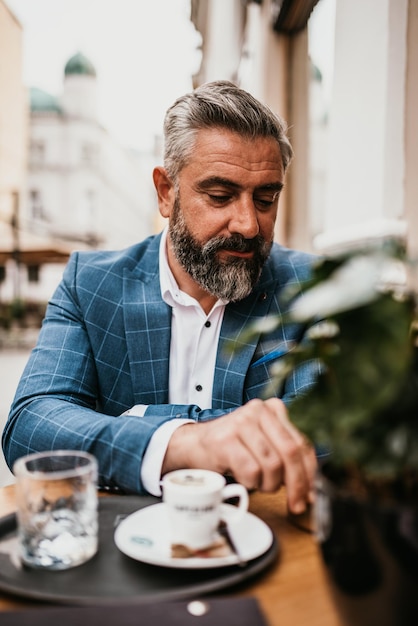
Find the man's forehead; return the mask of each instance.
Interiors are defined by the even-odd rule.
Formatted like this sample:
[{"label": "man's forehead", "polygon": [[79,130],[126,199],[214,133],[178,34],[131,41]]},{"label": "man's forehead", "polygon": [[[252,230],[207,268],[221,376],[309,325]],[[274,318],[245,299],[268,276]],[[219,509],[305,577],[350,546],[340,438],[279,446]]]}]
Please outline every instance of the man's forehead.
[{"label": "man's forehead", "polygon": [[249,138],[224,129],[217,129],[209,130],[205,129],[198,132],[193,150],[188,161],[183,169],[189,169],[195,175],[199,174],[200,179],[218,178],[233,181],[249,175],[265,179],[264,184],[282,182],[283,178],[283,169],[280,148],[276,140],[272,137],[263,137]]}]

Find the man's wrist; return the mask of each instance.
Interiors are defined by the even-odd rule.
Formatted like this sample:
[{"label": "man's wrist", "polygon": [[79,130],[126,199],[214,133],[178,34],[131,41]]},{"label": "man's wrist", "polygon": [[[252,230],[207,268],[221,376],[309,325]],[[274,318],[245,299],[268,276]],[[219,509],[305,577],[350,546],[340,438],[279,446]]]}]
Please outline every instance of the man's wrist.
[{"label": "man's wrist", "polygon": [[166,422],[159,427],[154,433],[149,442],[142,461],[141,470],[141,479],[144,489],[153,495],[160,496],[161,492],[160,482],[161,478],[163,461],[171,438],[178,428],[189,422],[188,420],[179,419],[175,419]]},{"label": "man's wrist", "polygon": [[168,444],[162,466],[162,475],[170,471],[183,468],[198,467],[197,462],[193,459],[198,459],[198,443],[195,435],[196,429],[200,426],[193,422],[189,422],[179,427],[172,435]]}]

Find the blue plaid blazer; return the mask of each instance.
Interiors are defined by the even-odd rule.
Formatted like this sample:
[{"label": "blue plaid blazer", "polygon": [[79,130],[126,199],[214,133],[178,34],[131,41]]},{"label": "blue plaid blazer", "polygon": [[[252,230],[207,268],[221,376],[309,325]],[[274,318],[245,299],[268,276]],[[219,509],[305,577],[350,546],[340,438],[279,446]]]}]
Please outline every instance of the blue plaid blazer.
[{"label": "blue plaid blazer", "polygon": [[[306,329],[299,325],[288,326],[248,343],[241,342],[241,350],[233,355],[225,348],[227,341],[233,339],[240,343],[240,334],[255,320],[281,311],[280,294],[286,284],[299,282],[309,276],[312,259],[310,255],[286,249],[275,244],[255,290],[242,302],[227,304],[221,329],[214,378],[212,410],[202,410],[197,406],[168,404],[168,390],[171,308],[162,300],[159,277],[159,252],[160,234],[121,252],[96,251],[75,253],[71,256],[61,282],[49,303],[38,341],[21,378],[3,435],[3,448],[9,467],[20,456],[36,451],[61,448],[84,449],[98,457],[101,485],[139,493],[143,491],[140,474],[141,461],[148,443],[155,430],[165,421],[178,417],[201,421],[215,418],[233,410],[252,398],[259,397],[268,380],[270,364],[288,351],[293,342],[302,340]],[[278,393],[286,402],[309,385],[316,373],[312,364],[294,373]],[[149,405],[143,418],[120,415],[135,404]]]}]

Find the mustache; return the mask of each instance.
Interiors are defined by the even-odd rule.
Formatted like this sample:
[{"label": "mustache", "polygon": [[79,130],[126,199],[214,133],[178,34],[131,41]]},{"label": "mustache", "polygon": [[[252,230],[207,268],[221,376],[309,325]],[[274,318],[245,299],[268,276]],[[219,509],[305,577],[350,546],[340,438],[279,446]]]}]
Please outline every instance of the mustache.
[{"label": "mustache", "polygon": [[214,254],[220,250],[228,250],[238,252],[259,252],[265,244],[265,241],[262,236],[258,235],[251,239],[247,239],[237,233],[228,237],[216,237],[207,242],[203,247],[204,253]]}]

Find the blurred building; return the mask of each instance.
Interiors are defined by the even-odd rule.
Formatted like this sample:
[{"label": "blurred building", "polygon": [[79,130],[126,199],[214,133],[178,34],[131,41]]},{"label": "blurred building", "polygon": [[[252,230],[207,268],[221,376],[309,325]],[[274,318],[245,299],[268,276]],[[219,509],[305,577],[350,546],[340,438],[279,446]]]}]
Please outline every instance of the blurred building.
[{"label": "blurred building", "polygon": [[[22,208],[25,224],[30,231],[38,235],[50,237],[74,249],[96,248],[119,249],[140,240],[153,232],[156,206],[149,167],[150,155],[142,155],[119,144],[98,121],[97,100],[97,78],[94,66],[80,51],[69,59],[64,69],[63,92],[59,98],[35,88],[30,89],[30,136],[28,180],[26,202]],[[44,270],[50,272],[54,269],[50,266]],[[49,291],[50,280],[45,285]]]},{"label": "blurred building", "polygon": [[[8,108],[0,107],[1,114],[5,115],[5,128],[16,129],[19,120],[19,132],[8,133],[9,152],[14,153],[15,168],[7,176],[7,215],[4,219],[5,231],[0,239],[0,261],[5,269],[2,296],[4,301],[47,302],[62,274],[63,266],[72,250],[101,248],[120,249],[144,238],[155,231],[157,205],[150,172],[156,155],[139,153],[118,143],[99,122],[97,103],[98,80],[94,65],[79,51],[70,58],[63,69],[63,92],[57,97],[37,88],[31,88],[28,95],[28,107],[21,81],[21,58],[10,62],[15,78],[13,84],[9,82],[10,100]],[[16,97],[17,85],[21,86],[20,102]],[[13,16],[7,11],[11,24],[15,23]],[[17,35],[22,35],[20,26],[16,25]],[[121,100],[121,115],[123,115],[123,100]],[[22,135],[27,127],[27,136]],[[1,0],[0,6],[6,11]]]},{"label": "blurred building", "polygon": [[[418,0],[271,0],[192,0],[191,19],[202,36],[202,63],[194,84],[224,77],[236,82],[253,93],[286,119],[295,155],[287,176],[286,192],[281,202],[276,236],[279,240],[289,245],[308,250],[315,247],[328,248],[341,240],[390,233],[406,232],[410,245],[418,251],[418,178],[415,173],[418,156]],[[333,5],[334,17],[331,33],[323,32],[323,37],[333,37],[332,61],[334,78],[325,110],[319,92],[322,68],[312,66],[309,44],[316,17],[325,4]]]},{"label": "blurred building", "polygon": [[31,88],[30,152],[29,165],[27,218],[33,230],[45,232],[63,240],[78,242],[93,247],[119,248],[139,239],[151,232],[152,212],[147,194],[149,171],[143,172],[143,157],[114,141],[107,131],[98,123],[97,104],[97,79],[94,67],[83,54],[78,53],[67,61],[64,71],[64,86],[61,98],[55,98],[39,89]]}]

